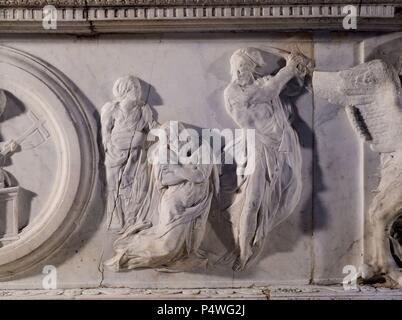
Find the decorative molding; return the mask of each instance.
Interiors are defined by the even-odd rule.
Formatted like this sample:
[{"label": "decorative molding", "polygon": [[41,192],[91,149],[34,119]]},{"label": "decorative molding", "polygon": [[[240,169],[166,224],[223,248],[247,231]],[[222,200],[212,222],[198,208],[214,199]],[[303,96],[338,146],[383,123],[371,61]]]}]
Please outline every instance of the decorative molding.
[{"label": "decorative molding", "polygon": [[[308,30],[315,29],[342,30],[342,8],[346,5],[346,1],[323,1],[313,4],[305,4],[305,1],[236,1],[235,3],[223,1],[94,1],[66,1],[62,2],[50,1],[3,1],[0,5],[0,33],[11,32],[39,32],[58,33],[68,32],[79,33],[128,32],[161,32],[170,31],[179,32],[188,31],[251,30]],[[358,31],[371,30],[375,31],[386,30],[394,31],[402,29],[402,23],[396,12],[397,1],[368,1],[358,5],[359,19]],[[42,7],[47,4],[54,4],[57,8],[57,29],[46,30],[41,26],[44,15]]]},{"label": "decorative molding", "polygon": [[142,6],[155,7],[178,6],[228,6],[247,5],[251,6],[272,5],[307,5],[324,4],[328,5],[335,4],[342,4],[347,5],[354,4],[358,5],[387,4],[400,4],[400,0],[367,0],[363,1],[353,0],[0,0],[0,7],[42,7],[46,5],[54,5],[60,7],[100,7],[105,6],[109,7],[122,6]]},{"label": "decorative molding", "polygon": [[372,4],[400,4],[400,0],[367,0],[363,1],[353,0],[0,0],[0,6],[7,7],[13,7],[17,6],[26,7],[41,7],[47,5],[56,5],[60,7],[91,7],[106,6],[110,7],[115,6],[153,6],[157,7],[174,6],[211,6],[256,5],[301,5],[324,4],[342,4],[346,5],[351,4],[365,5]]},{"label": "decorative molding", "polygon": [[[203,19],[216,19],[283,18],[312,18],[341,17],[345,15],[342,12],[343,5],[318,5],[314,6],[286,5],[278,5],[276,6],[223,6],[219,7],[215,6],[195,7],[165,7],[161,8],[155,7],[123,8],[65,8],[56,10],[59,22],[83,21],[81,20],[94,21],[127,20],[180,20]],[[0,11],[0,19],[8,21],[42,21],[44,15],[42,9],[26,8],[5,8]],[[359,7],[360,17],[382,18],[390,18],[394,17],[395,7],[391,5],[363,5]]]},{"label": "decorative molding", "polygon": [[290,287],[286,286],[270,287],[236,288],[215,288],[193,289],[143,289],[121,288],[86,288],[66,289],[44,290],[0,290],[0,297],[2,300],[45,299],[72,299],[76,300],[107,299],[177,299],[229,299],[233,300],[238,299],[284,300],[288,299],[295,300],[316,300],[320,299],[355,300],[376,300],[380,299],[389,300],[402,300],[402,293],[399,289],[385,288],[375,288],[367,286],[360,286],[353,290],[345,291],[342,286],[313,286]]}]

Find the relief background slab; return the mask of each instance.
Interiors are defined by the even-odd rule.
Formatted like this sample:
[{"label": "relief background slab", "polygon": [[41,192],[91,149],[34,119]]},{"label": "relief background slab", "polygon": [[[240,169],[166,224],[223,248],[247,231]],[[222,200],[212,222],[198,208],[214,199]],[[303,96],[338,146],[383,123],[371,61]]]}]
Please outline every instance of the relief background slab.
[{"label": "relief background slab", "polygon": [[[106,230],[101,189],[102,182],[98,177],[96,195],[78,229],[58,252],[26,274],[11,281],[0,282],[0,288],[16,289],[41,288],[43,265],[50,264],[57,266],[59,286],[63,288],[94,287],[101,285],[117,287],[155,288],[174,287],[232,287],[280,284],[339,283],[344,276],[341,271],[346,264],[359,266],[362,260],[364,207],[362,194],[364,173],[361,168],[363,148],[351,129],[341,107],[329,106],[327,102],[307,92],[294,101],[298,116],[293,124],[301,140],[303,165],[303,187],[302,198],[295,212],[268,236],[266,247],[259,262],[247,271],[238,273],[222,267],[202,273],[161,273],[151,270],[145,270],[117,273],[102,271],[101,262],[112,255],[112,243],[115,235]],[[89,110],[99,123],[98,109],[112,97],[111,89],[115,80],[122,75],[133,74],[151,85],[148,101],[157,115],[157,121],[178,120],[199,128],[236,128],[235,124],[225,111],[223,91],[230,81],[229,58],[236,49],[249,46],[263,49],[267,45],[288,49],[296,45],[306,55],[315,59],[317,68],[327,71],[333,71],[353,66],[360,62],[361,42],[372,35],[336,36],[329,33],[322,33],[293,36],[285,34],[195,34],[184,35],[118,36],[101,36],[94,38],[81,38],[65,36],[3,37],[0,44],[22,50],[40,58],[59,69],[77,86],[77,93],[86,99]],[[209,243],[217,243],[217,235],[213,232],[206,235]]]}]

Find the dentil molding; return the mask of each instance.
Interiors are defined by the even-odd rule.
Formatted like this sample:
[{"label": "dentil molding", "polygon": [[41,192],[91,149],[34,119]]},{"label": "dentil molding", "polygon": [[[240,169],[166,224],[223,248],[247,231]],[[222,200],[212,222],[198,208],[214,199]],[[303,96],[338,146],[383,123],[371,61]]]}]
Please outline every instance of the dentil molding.
[{"label": "dentil molding", "polygon": [[[347,5],[355,4],[359,16],[358,25],[358,31],[393,31],[402,30],[402,23],[401,14],[402,4],[397,0],[380,1],[376,0],[364,1],[347,1],[343,0],[325,1],[309,1],[247,0],[240,1],[216,0],[102,0],[50,1],[39,0],[34,1],[0,1],[0,33],[81,33],[88,34],[126,32],[134,33],[153,32],[213,31],[282,30],[343,30],[342,20],[345,15],[342,9]],[[57,27],[53,29],[47,29],[43,27],[42,22],[45,17],[43,9],[45,5],[54,5],[57,11]]]},{"label": "dentil molding", "polygon": [[169,5],[178,6],[192,6],[221,5],[258,5],[287,4],[292,5],[297,4],[301,5],[322,4],[397,4],[401,2],[397,0],[389,0],[385,1],[381,0],[366,0],[362,1],[350,0],[2,0],[0,2],[0,6],[14,6],[37,7],[43,6],[49,4],[57,5],[65,7],[73,7],[80,6],[84,7],[91,6],[165,6]]}]

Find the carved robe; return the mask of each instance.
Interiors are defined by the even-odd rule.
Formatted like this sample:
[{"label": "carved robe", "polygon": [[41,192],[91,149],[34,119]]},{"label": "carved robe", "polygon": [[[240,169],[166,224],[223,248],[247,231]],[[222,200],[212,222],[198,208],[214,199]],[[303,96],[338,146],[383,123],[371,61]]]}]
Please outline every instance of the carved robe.
[{"label": "carved robe", "polygon": [[250,261],[256,257],[261,250],[265,239],[269,232],[292,213],[300,199],[302,185],[301,172],[302,163],[299,140],[295,131],[291,125],[291,106],[281,101],[280,96],[268,97],[263,101],[253,101],[253,96],[262,84],[258,80],[248,86],[242,86],[235,81],[231,83],[225,92],[226,105],[230,114],[236,121],[239,113],[247,115],[243,118],[248,118],[247,112],[257,112],[258,121],[265,124],[254,128],[251,123],[237,121],[241,127],[255,129],[256,140],[255,145],[255,170],[250,174],[244,176],[232,205],[226,209],[232,217],[234,227],[235,239],[242,251],[242,265],[237,269],[243,269]]},{"label": "carved robe", "polygon": [[127,114],[123,113],[119,107],[119,103],[109,103],[104,106],[102,110],[101,116],[103,135],[105,150],[105,157],[106,175],[108,190],[107,210],[110,222],[115,217],[122,228],[129,221],[135,221],[137,213],[148,188],[148,172],[146,158],[145,144],[146,134],[152,122],[153,122],[151,108],[147,105],[134,106],[131,112]]},{"label": "carved robe", "polygon": [[[194,170],[194,174],[198,176],[199,181],[184,180],[179,183],[164,182],[165,175],[173,173],[176,165],[153,165],[153,184],[148,197],[153,202],[143,206],[142,211],[152,211],[144,213],[144,220],[129,227],[114,243],[115,256],[104,264],[116,271],[125,269],[144,268],[180,268],[187,269],[186,262],[191,265],[191,258],[202,258],[199,254],[198,250],[204,235],[207,220],[211,205],[211,201],[217,185],[217,172],[212,164],[198,164]],[[158,151],[157,147],[152,150],[155,155]]]}]

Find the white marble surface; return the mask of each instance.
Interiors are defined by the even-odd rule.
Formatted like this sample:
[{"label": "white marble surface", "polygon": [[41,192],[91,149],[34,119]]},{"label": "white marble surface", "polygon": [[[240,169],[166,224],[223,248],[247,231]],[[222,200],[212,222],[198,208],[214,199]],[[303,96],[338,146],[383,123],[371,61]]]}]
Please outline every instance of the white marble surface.
[{"label": "white marble surface", "polygon": [[[353,265],[359,268],[362,260],[361,254],[363,246],[362,233],[363,224],[362,189],[362,145],[349,124],[343,108],[329,103],[324,99],[315,96],[314,102],[315,164],[313,219],[314,223],[313,234],[314,259],[313,274],[314,280],[318,282],[333,282],[337,283],[344,278],[343,267],[347,265]],[[357,64],[356,55],[356,43],[336,40],[330,42],[323,40],[315,44],[315,53],[316,69],[324,71],[334,71],[347,68]]]},{"label": "white marble surface", "polygon": [[[295,127],[301,141],[303,164],[302,172],[303,182],[302,198],[294,214],[269,235],[266,247],[259,262],[247,271],[235,274],[230,267],[220,267],[206,272],[162,273],[152,270],[137,270],[119,273],[103,270],[102,261],[112,256],[112,242],[117,236],[106,229],[101,180],[97,180],[95,195],[77,229],[59,250],[27,273],[0,283],[1,289],[41,289],[43,276],[41,272],[44,265],[52,264],[57,267],[59,288],[97,287],[101,285],[111,287],[152,288],[234,287],[280,284],[303,285],[311,283],[339,283],[345,275],[341,273],[345,264],[358,266],[362,263],[364,207],[364,192],[363,149],[340,107],[331,105],[307,92],[296,100],[297,117]],[[269,35],[245,34],[190,34],[186,35],[102,36],[94,38],[81,38],[64,36],[52,37],[8,37],[0,39],[0,44],[22,50],[40,58],[59,70],[75,84],[77,93],[87,101],[88,110],[100,125],[98,111],[103,104],[111,99],[113,82],[120,76],[132,73],[151,85],[148,102],[156,113],[158,121],[178,120],[199,128],[236,128],[235,124],[227,114],[224,106],[223,91],[230,81],[229,57],[238,48],[249,46],[262,48],[267,45],[289,49],[296,45],[307,55],[315,59],[317,68],[326,71],[333,71],[354,66],[359,62],[359,44],[363,36],[333,38],[329,33],[311,38],[307,35],[293,36],[286,34]],[[11,135],[11,127],[0,125],[1,134]],[[206,235],[211,243],[217,242],[216,234],[211,231]],[[42,162],[42,172],[53,167]],[[44,182],[40,182],[43,193],[48,187]],[[25,160],[16,158],[16,164]]]}]

